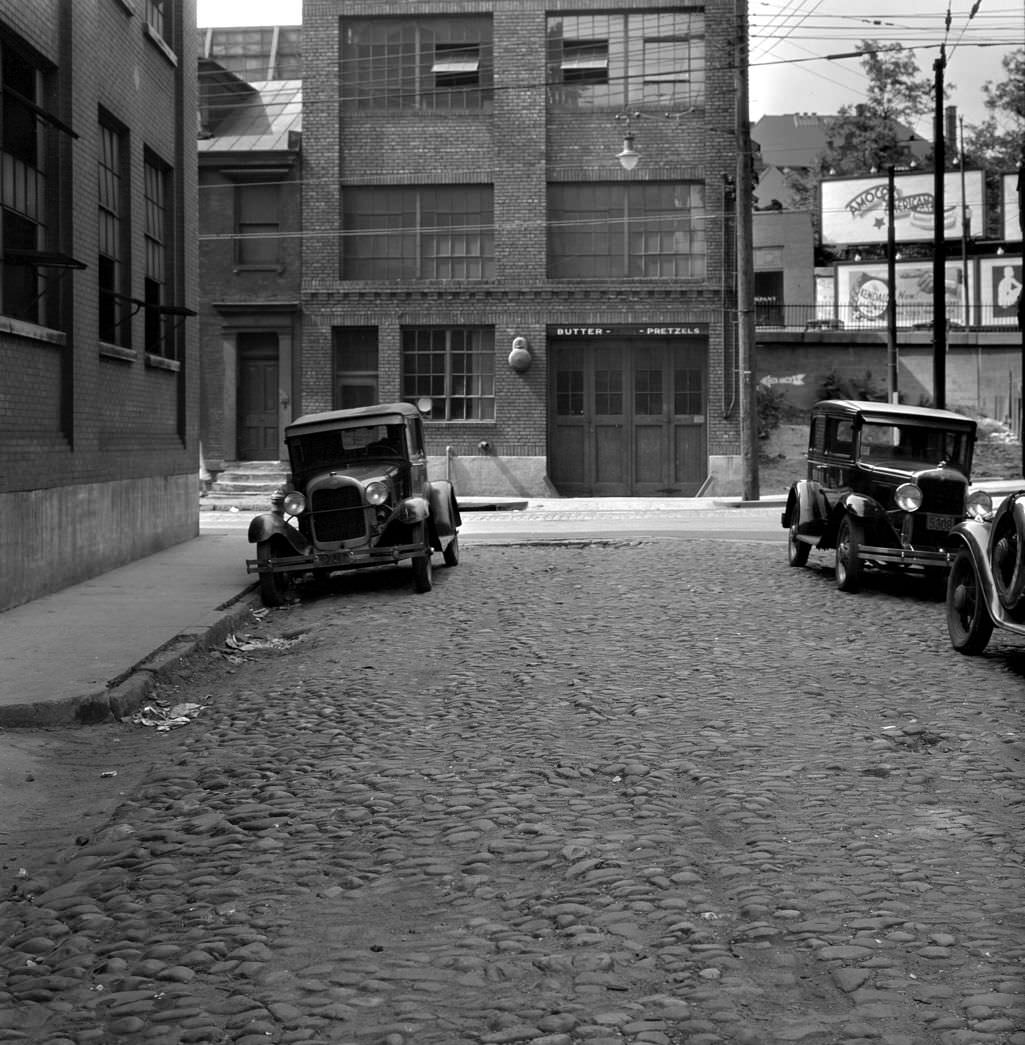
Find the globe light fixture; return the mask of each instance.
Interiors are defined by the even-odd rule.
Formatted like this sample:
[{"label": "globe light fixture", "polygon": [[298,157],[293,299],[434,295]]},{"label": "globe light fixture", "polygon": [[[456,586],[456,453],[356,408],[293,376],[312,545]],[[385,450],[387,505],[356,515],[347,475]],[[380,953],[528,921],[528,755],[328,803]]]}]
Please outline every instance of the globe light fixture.
[{"label": "globe light fixture", "polygon": [[639,154],[634,150],[634,135],[629,132],[624,136],[622,151],[616,156],[624,170],[631,171],[636,167],[640,158]]}]

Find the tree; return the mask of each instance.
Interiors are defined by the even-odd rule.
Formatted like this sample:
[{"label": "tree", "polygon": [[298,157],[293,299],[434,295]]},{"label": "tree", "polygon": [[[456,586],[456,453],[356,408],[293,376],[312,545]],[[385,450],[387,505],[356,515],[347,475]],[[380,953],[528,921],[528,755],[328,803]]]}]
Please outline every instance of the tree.
[{"label": "tree", "polygon": [[1002,60],[1006,78],[998,82],[988,81],[983,85],[984,105],[990,115],[980,125],[968,125],[965,135],[965,149],[969,162],[993,172],[1013,169],[1025,156],[1025,48],[1005,55]]},{"label": "tree", "polygon": [[839,174],[862,174],[872,168],[908,162],[909,127],[934,110],[934,85],[931,78],[921,75],[914,53],[898,43],[885,45],[873,40],[863,40],[857,48],[865,53],[862,62],[867,81],[866,102],[842,107],[830,126],[826,148],[820,159],[820,172],[824,174],[831,169]]}]

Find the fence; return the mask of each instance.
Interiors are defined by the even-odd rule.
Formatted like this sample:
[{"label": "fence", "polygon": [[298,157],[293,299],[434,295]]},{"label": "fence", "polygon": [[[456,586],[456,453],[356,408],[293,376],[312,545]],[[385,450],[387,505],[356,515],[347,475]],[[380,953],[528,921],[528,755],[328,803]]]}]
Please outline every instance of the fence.
[{"label": "fence", "polygon": [[[888,322],[885,301],[881,302],[879,310],[867,311],[863,303],[857,306],[842,304],[825,306],[783,305],[768,299],[755,297],[755,323],[757,328],[792,330],[887,330]],[[1018,331],[1018,323],[1014,308],[1009,309],[991,305],[970,305],[965,313],[962,307],[958,307],[956,317],[949,308],[947,322],[949,330],[984,330],[1004,332]],[[900,305],[895,308],[897,328],[901,330],[928,330],[932,328],[933,311],[931,306],[922,304]]]}]

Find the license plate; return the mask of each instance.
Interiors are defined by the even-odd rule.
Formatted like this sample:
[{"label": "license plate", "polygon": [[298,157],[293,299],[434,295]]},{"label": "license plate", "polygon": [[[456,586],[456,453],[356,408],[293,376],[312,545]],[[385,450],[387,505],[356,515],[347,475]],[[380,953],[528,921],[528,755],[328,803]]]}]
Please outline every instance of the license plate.
[{"label": "license plate", "polygon": [[926,523],[927,529],[938,531],[949,531],[958,521],[957,516],[936,514],[930,513],[926,515]]},{"label": "license plate", "polygon": [[349,561],[352,557],[352,553],[348,551],[337,551],[321,553],[317,556],[317,563],[319,566],[326,565],[337,565]]}]

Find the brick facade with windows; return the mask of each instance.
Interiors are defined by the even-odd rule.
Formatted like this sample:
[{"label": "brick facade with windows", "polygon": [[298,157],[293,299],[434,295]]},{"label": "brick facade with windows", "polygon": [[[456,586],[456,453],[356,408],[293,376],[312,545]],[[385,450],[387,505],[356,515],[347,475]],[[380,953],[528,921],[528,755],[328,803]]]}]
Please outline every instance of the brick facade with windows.
[{"label": "brick facade with windows", "polygon": [[[297,413],[337,408],[339,388],[365,380],[365,350],[349,358],[350,331],[376,335],[377,399],[414,399],[428,389],[434,404],[426,428],[433,466],[447,470],[463,493],[537,495],[556,489],[563,493],[692,495],[715,480],[715,492],[739,492],[740,434],[732,289],[732,180],[736,170],[734,4],[716,0],[698,8],[657,0],[640,3],[444,0],[411,5],[401,0],[319,0],[304,4],[302,44],[304,121],[301,396]],[[617,158],[629,130],[641,162],[626,171]],[[516,369],[508,361],[515,339],[526,339],[529,367]],[[468,339],[493,346],[487,365],[465,349]],[[439,209],[462,186],[464,199],[444,216]],[[559,395],[579,383],[584,393]]]},{"label": "brick facade with windows", "polygon": [[[198,374],[195,329],[196,244],[195,183],[196,39],[194,2],[128,5],[120,0],[92,0],[87,4],[32,4],[0,0],[0,75],[6,103],[0,127],[0,158],[5,174],[0,210],[0,370],[0,504],[5,522],[0,549],[0,611],[195,536],[198,531]],[[158,207],[147,191],[146,167],[160,168]],[[153,236],[146,235],[147,200]]]}]

